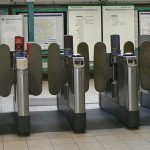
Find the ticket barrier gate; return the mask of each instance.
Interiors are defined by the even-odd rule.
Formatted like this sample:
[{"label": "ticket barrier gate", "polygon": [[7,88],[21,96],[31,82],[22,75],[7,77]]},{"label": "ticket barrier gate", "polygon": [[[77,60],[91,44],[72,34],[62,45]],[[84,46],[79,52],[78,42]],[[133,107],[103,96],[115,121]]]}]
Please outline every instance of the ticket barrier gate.
[{"label": "ticket barrier gate", "polygon": [[64,116],[68,121],[75,132],[84,132],[86,128],[86,119],[85,104],[85,100],[84,81],[84,58],[79,55],[74,55],[72,56],[67,56],[65,59],[66,78],[66,79],[62,85],[59,93],[57,96],[57,105],[58,109]]},{"label": "ticket barrier gate", "polygon": [[[8,46],[4,44],[1,44],[0,47],[0,66],[1,64],[0,73],[0,94],[2,97],[6,97],[10,95],[12,87],[13,84],[14,86],[14,100],[13,98],[14,106],[14,110],[15,110],[14,114],[14,118],[16,118],[15,127],[15,132],[17,129],[17,133],[21,135],[30,133],[30,128],[29,107],[28,87],[28,62],[26,58],[20,58],[22,59],[17,58],[15,62],[16,63],[12,69],[11,65],[10,54],[10,50]],[[4,127],[5,129],[5,124]]]},{"label": "ticket barrier gate", "polygon": [[[107,88],[105,92],[100,94],[99,97],[99,103],[101,108],[111,113],[115,116],[129,128],[137,128],[139,125],[139,101],[138,96],[139,98],[138,87],[139,87],[138,82],[138,72],[137,67],[138,67],[137,63],[136,56],[123,56],[119,55],[121,56],[114,56],[112,57],[116,57],[116,86],[112,85],[113,84],[108,83]],[[110,82],[113,83],[113,81]]]},{"label": "ticket barrier gate", "polygon": [[31,94],[35,96],[40,95],[40,94],[42,91],[42,65],[41,48],[38,44],[34,43],[32,43],[30,49],[30,56],[29,54],[28,59],[25,57],[16,57],[15,55],[15,63],[16,80],[14,94],[14,105],[16,117],[17,125],[17,133],[20,135],[30,135],[30,121],[29,102],[29,95]]}]

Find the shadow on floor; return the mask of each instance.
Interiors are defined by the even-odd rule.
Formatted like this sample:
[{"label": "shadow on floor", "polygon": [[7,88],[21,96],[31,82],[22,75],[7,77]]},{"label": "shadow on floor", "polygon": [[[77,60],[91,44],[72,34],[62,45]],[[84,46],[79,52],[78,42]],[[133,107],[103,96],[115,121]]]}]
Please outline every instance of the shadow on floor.
[{"label": "shadow on floor", "polygon": [[[36,111],[37,112],[32,112],[30,113],[31,127],[31,133],[45,132],[49,132],[70,131],[72,130],[65,118],[57,111],[42,111],[38,112]],[[110,114],[100,109],[88,109],[90,110],[86,110],[87,116],[87,130],[102,129],[106,129],[119,128],[124,127],[117,119]],[[11,134],[16,133],[16,121],[14,115],[14,113],[1,113],[0,116],[0,134]],[[141,126],[145,126],[150,125],[150,109],[149,109],[142,107],[140,109],[140,124]]]}]

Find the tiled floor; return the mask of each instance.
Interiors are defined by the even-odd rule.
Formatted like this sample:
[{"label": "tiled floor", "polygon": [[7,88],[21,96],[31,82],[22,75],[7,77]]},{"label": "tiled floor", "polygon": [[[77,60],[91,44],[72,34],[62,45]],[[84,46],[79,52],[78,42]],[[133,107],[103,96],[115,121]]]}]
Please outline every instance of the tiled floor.
[{"label": "tiled floor", "polygon": [[[75,134],[71,131],[67,132],[54,132],[40,133],[32,134],[28,137],[20,137],[16,135],[1,135],[0,138],[0,150],[150,150],[150,126],[143,126],[136,130],[129,130],[125,128],[111,129],[102,129],[98,130],[86,131],[86,133],[79,134]],[[90,88],[89,92],[86,93],[86,103],[88,103],[86,106],[87,109],[91,109],[98,108],[98,93],[94,90],[93,85],[93,81],[91,81]],[[13,104],[12,97],[13,99],[13,95],[12,93],[9,97],[5,98],[0,98],[0,111],[1,113],[14,111],[13,108]],[[30,106],[30,111],[36,111],[57,110],[56,106],[32,106],[31,108]],[[45,81],[43,84],[45,89],[39,97],[51,97],[55,98],[55,96],[50,95],[48,92],[47,87],[46,89],[47,84]]]},{"label": "tiled floor", "polygon": [[15,135],[5,135],[0,137],[0,150],[149,150],[150,148],[150,127],[146,126],[142,127],[138,130],[129,130],[125,128],[117,129],[105,129],[88,131],[85,133],[79,134],[75,134],[72,132],[55,132],[41,133],[31,134],[31,136],[27,137],[19,137]]}]

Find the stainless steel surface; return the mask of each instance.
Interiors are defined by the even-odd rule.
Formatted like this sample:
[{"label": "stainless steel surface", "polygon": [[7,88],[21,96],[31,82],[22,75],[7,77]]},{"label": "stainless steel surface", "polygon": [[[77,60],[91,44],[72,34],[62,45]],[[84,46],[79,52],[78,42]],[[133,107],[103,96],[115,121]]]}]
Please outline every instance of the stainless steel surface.
[{"label": "stainless steel surface", "polygon": [[84,70],[83,68],[79,68],[75,67],[74,70],[74,92],[75,102],[75,106],[74,110],[75,108],[75,113],[84,113],[85,111],[85,99],[84,84]]},{"label": "stainless steel surface", "polygon": [[129,111],[135,111],[139,109],[138,89],[138,77],[137,65],[136,56],[117,56],[117,76],[118,88],[119,104],[125,108]]},{"label": "stainless steel surface", "polygon": [[64,84],[68,86],[65,87],[64,95],[65,95],[64,99],[65,99],[67,105],[76,113],[85,113],[85,100],[84,83],[84,58],[82,57],[67,57],[66,61],[67,79],[66,83]]},{"label": "stainless steel surface", "polygon": [[127,107],[129,111],[134,111],[138,110],[138,106],[139,108],[138,104],[139,100],[138,99],[138,77],[137,64],[135,60],[134,62],[135,58],[133,58],[133,63],[129,63],[127,60],[128,64],[127,62],[128,72],[128,82],[127,80],[128,84],[127,82],[128,88],[128,96],[129,100],[126,100],[126,109]]},{"label": "stainless steel surface", "polygon": [[28,71],[27,69],[25,70],[17,70],[17,88],[16,86],[17,90],[17,95],[18,111],[18,116],[28,116],[29,114],[29,101],[28,86]]},{"label": "stainless steel surface", "polygon": [[116,97],[118,94],[118,89],[117,86],[118,88],[117,84],[117,80],[116,82],[117,78],[116,80],[117,75],[116,77],[117,71],[116,67],[117,68],[116,62],[117,60],[117,56],[116,55],[112,55],[112,64],[113,76],[112,80],[113,79],[111,86],[112,90],[111,88],[112,93],[112,97]]}]

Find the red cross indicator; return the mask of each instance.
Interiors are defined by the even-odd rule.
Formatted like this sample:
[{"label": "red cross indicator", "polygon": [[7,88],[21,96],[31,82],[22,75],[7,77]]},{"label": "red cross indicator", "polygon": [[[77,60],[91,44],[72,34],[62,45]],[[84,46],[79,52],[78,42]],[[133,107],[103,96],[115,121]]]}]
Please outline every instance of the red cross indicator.
[{"label": "red cross indicator", "polygon": [[24,50],[24,37],[22,36],[16,36],[15,39],[15,51],[18,52],[16,51],[20,52],[23,52]]}]

